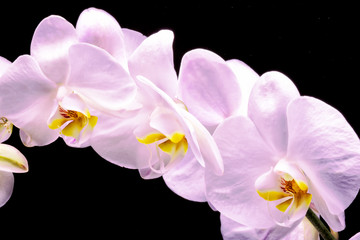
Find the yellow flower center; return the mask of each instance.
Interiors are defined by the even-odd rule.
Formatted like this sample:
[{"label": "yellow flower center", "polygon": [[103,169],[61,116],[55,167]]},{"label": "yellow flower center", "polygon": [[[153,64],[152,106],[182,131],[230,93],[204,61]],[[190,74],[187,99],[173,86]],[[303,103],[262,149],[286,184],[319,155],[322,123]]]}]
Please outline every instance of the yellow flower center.
[{"label": "yellow flower center", "polygon": [[1,117],[0,120],[0,133],[4,130],[8,132],[10,134],[12,132],[13,124],[10,122],[9,122],[7,118],[3,117]]},{"label": "yellow flower center", "polygon": [[284,201],[275,207],[282,212],[284,213],[293,202],[292,209],[294,210],[298,208],[302,205],[309,206],[312,198],[312,195],[308,193],[308,188],[307,184],[300,180],[293,179],[289,174],[284,174],[280,179],[280,186],[281,191],[276,190],[262,191],[257,191],[260,196],[264,199],[268,201],[272,201],[279,200],[285,198],[289,198]]},{"label": "yellow flower center", "polygon": [[151,133],[142,138],[138,137],[137,138],[137,139],[140,143],[147,144],[145,145],[155,143],[157,148],[158,147],[164,152],[170,155],[171,156],[175,157],[181,154],[183,155],[187,152],[188,146],[188,144],[184,134],[177,132],[176,132],[169,136],[165,136],[164,134],[160,133]]},{"label": "yellow flower center", "polygon": [[[88,110],[85,114],[84,114],[80,112],[72,110],[67,110],[59,106],[58,109],[58,113],[54,119],[50,122],[49,127],[51,129],[57,129],[62,128],[61,132],[59,132],[65,136],[67,136],[72,137],[78,139],[82,130],[86,127],[90,127],[91,129],[95,127],[98,118],[95,116],[91,116]],[[64,128],[61,127],[68,123]]]}]

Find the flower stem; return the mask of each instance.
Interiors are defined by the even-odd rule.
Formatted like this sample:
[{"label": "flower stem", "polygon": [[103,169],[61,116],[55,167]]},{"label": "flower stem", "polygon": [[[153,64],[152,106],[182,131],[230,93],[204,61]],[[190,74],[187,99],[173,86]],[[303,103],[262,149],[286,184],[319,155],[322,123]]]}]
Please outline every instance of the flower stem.
[{"label": "flower stem", "polygon": [[324,240],[336,240],[329,230],[328,229],[317,215],[309,208],[306,214],[306,216],[307,218],[319,233]]}]

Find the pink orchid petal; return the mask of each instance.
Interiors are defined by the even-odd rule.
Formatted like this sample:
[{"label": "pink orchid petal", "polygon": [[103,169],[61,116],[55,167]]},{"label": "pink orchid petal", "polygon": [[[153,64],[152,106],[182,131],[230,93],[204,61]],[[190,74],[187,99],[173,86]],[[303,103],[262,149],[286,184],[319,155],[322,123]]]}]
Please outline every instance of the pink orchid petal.
[{"label": "pink orchid petal", "polygon": [[269,72],[264,74],[263,74],[254,86],[250,96],[248,110],[249,117],[253,120],[259,131],[267,143],[278,153],[279,157],[283,157],[286,153],[287,145],[287,126],[286,109],[289,102],[293,99],[299,96],[299,92],[291,80],[281,73],[277,72]]},{"label": "pink orchid petal", "polygon": [[11,64],[11,62],[4,58],[0,56],[0,76],[4,74],[4,73],[8,68]]},{"label": "pink orchid petal", "polygon": [[113,164],[132,169],[139,169],[149,167],[149,150],[146,145],[139,142],[133,132],[139,126],[140,126],[146,117],[142,113],[133,112],[138,116],[131,116],[129,112],[124,118],[120,118],[109,116],[104,114],[98,115],[99,119],[97,124],[93,130],[91,138],[91,147],[102,157]]},{"label": "pink orchid petal", "polygon": [[70,46],[78,41],[75,29],[70,23],[60,16],[49,16],[41,21],[34,33],[31,45],[31,54],[39,63],[44,74],[53,81],[59,83],[64,82],[69,72],[68,51]]},{"label": "pink orchid petal", "polygon": [[256,192],[255,185],[256,179],[271,168],[275,162],[274,155],[262,138],[251,120],[241,116],[227,118],[223,123],[219,125],[213,135],[221,153],[224,164],[224,173],[221,177],[216,175],[206,169],[205,174],[206,189],[208,201],[219,211],[227,217],[247,226],[258,228],[266,228],[271,226],[275,223],[269,214],[267,202]]},{"label": "pink orchid petal", "polygon": [[174,69],[172,45],[174,37],[173,33],[169,30],[162,30],[145,39],[137,48],[133,53],[128,61],[130,73],[134,77],[140,75],[150,80],[159,88],[170,96],[175,97],[177,82],[177,77],[175,69]]},{"label": "pink orchid petal", "polygon": [[12,173],[10,172],[4,172],[0,171],[0,207],[1,207],[8,201],[11,196],[13,191],[14,181],[14,177]]},{"label": "pink orchid petal", "polygon": [[163,175],[163,178],[167,186],[174,192],[178,195],[190,201],[203,202],[207,201],[205,193],[205,180],[204,178],[205,170],[194,157],[191,151],[188,151],[185,157],[176,165]]},{"label": "pink orchid petal", "polygon": [[122,29],[124,36],[125,48],[126,54],[126,58],[128,59],[130,58],[132,54],[136,49],[146,38],[142,33],[130,29],[124,28]]},{"label": "pink orchid petal", "polygon": [[[218,148],[212,136],[209,132],[200,122],[197,118],[185,110],[180,108],[180,111],[185,120],[190,123],[194,130],[196,137],[197,144],[199,147],[204,164],[205,162],[205,167],[209,169],[218,175],[222,175],[224,170],[222,157]],[[202,160],[198,161],[201,165]]]},{"label": "pink orchid petal", "polygon": [[350,240],[360,240],[360,232],[354,235],[354,236],[349,239]]},{"label": "pink orchid petal", "polygon": [[69,57],[71,66],[71,70],[67,85],[74,90],[85,100],[95,108],[100,109],[105,111],[110,110],[120,110],[133,101],[136,93],[135,83],[125,70],[122,67],[113,57],[104,50],[89,44],[81,43],[72,46],[69,51]]},{"label": "pink orchid petal", "polygon": [[148,180],[158,178],[162,176],[163,174],[163,172],[161,171],[154,171],[155,168],[159,169],[159,162],[158,162],[155,164],[150,168],[151,167],[143,168],[139,169],[139,173],[142,178]]},{"label": "pink orchid petal", "polygon": [[229,218],[222,214],[220,215],[221,225],[221,231],[223,239],[224,240],[234,240],[238,239],[249,240],[261,239],[257,233],[256,229],[241,224]]},{"label": "pink orchid petal", "polygon": [[345,217],[344,212],[341,213],[336,215],[331,213],[328,208],[323,198],[319,193],[318,188],[317,190],[316,186],[310,185],[310,189],[312,196],[312,201],[314,204],[316,209],[320,214],[321,216],[326,222],[330,227],[332,229],[337,232],[341,231],[345,229]]},{"label": "pink orchid petal", "polygon": [[24,144],[28,146],[41,145],[46,145],[54,141],[57,137],[57,132],[48,128],[47,121],[54,108],[58,107],[55,101],[56,91],[56,84],[48,79],[43,74],[39,66],[32,56],[24,55],[16,59],[14,63],[9,67],[7,72],[2,77],[2,85],[0,89],[0,112],[5,116],[16,126],[21,129],[21,136]]},{"label": "pink orchid petal", "polygon": [[80,42],[90,43],[103,49],[116,58],[120,62],[122,66],[126,66],[127,64],[124,40],[124,36],[121,28],[119,24],[113,16],[102,10],[94,8],[90,8],[83,11],[80,15],[76,25],[76,30],[78,34]]},{"label": "pink orchid petal", "polygon": [[246,117],[248,113],[248,104],[251,91],[255,83],[259,78],[259,75],[251,68],[248,65],[241,61],[236,59],[234,59],[226,61],[227,66],[229,66],[235,75],[239,83],[241,90],[241,102],[239,112],[241,114]]},{"label": "pink orchid petal", "polygon": [[[300,224],[293,230],[291,230],[291,232],[282,239],[284,240],[320,240],[319,234],[318,232],[309,221],[307,218],[303,218]],[[278,238],[273,238],[274,240],[278,239],[282,236],[280,232],[279,233]]]},{"label": "pink orchid petal", "polygon": [[19,150],[14,147],[10,145],[4,144],[0,144],[0,171],[19,173],[23,173],[28,171],[28,163],[25,157]]},{"label": "pink orchid petal", "polygon": [[59,105],[63,108],[67,110],[71,110],[75,111],[80,112],[86,116],[88,116],[90,112],[89,113],[89,108],[84,101],[78,94],[74,93],[69,93],[69,94],[65,96],[61,99],[59,99]]},{"label": "pink orchid petal", "polygon": [[43,98],[34,105],[32,106],[15,117],[11,118],[11,120],[20,130],[20,137],[24,145],[29,147],[36,146],[44,146],[49,144],[53,142],[57,139],[59,135],[58,131],[50,129],[48,126],[48,120],[52,113],[54,109],[58,106],[56,102],[49,98]]},{"label": "pink orchid petal", "polygon": [[220,216],[221,222],[221,229],[222,235],[224,240],[234,240],[238,239],[251,240],[280,240],[278,239],[287,240],[318,240],[318,233],[314,227],[309,223],[307,219],[300,220],[288,227],[284,227],[277,225],[264,229],[258,229],[249,227],[241,224],[221,214]]},{"label": "pink orchid petal", "polygon": [[226,118],[238,112],[241,104],[241,92],[239,83],[231,69],[221,57],[210,51],[201,49],[197,49],[186,53],[182,59],[179,76],[179,87],[178,94],[180,98],[187,106],[190,112],[199,119],[201,123],[208,126],[217,125]]},{"label": "pink orchid petal", "polygon": [[[335,215],[341,214],[347,208],[357,195],[360,185],[360,142],[356,134],[349,124],[340,112],[323,102],[317,99],[309,97],[301,97],[291,102],[288,107],[288,123],[289,133],[288,158],[292,161],[296,161],[298,165],[304,172],[325,202],[330,212]],[[320,215],[324,214],[320,211]]]},{"label": "pink orchid petal", "polygon": [[161,133],[165,135],[169,140],[171,137],[174,133],[185,134],[178,120],[176,115],[171,111],[170,111],[165,108],[161,108],[157,107],[151,114],[150,119],[150,126],[154,129],[158,130]]}]

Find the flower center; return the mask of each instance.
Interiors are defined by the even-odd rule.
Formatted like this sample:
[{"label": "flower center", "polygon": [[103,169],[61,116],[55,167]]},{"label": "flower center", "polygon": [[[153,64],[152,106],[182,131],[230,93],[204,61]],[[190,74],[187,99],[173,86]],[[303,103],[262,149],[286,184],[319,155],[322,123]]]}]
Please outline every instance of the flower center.
[{"label": "flower center", "polygon": [[137,140],[141,143],[146,144],[146,145],[155,143],[156,148],[162,150],[162,151],[170,156],[173,161],[176,158],[181,155],[184,156],[186,153],[188,148],[188,144],[184,134],[182,133],[176,132],[168,136],[167,136],[162,133],[153,133],[149,134],[142,138],[138,137],[137,136]]},{"label": "flower center", "polygon": [[280,181],[281,186],[280,187],[285,193],[289,193],[296,194],[302,191],[297,184],[294,179],[293,179],[289,181],[286,180],[282,177]]},{"label": "flower center", "polygon": [[59,105],[57,111],[50,121],[49,126],[50,129],[61,129],[60,133],[65,136],[72,137],[78,139],[80,135],[85,129],[89,130],[90,128],[91,130],[95,127],[98,118],[95,116],[91,116],[88,110],[85,111],[85,113],[73,110],[67,110]]},{"label": "flower center", "polygon": [[188,149],[188,143],[180,120],[176,112],[171,109],[160,107],[156,107],[151,113],[149,117],[149,121],[144,122],[134,130],[134,134],[139,142],[146,145],[150,151],[149,166],[154,172],[163,173],[174,164],[182,159],[185,155]]},{"label": "flower center", "polygon": [[299,208],[307,208],[310,204],[312,196],[308,192],[308,187],[306,183],[302,180],[293,178],[290,174],[284,173],[277,173],[272,170],[270,172],[265,174],[258,179],[256,183],[257,192],[262,198],[268,201],[276,201],[276,208],[282,212],[286,212],[287,211],[292,212]]},{"label": "flower center", "polygon": [[12,131],[13,124],[10,122],[9,122],[7,118],[3,117],[1,117],[0,120],[0,133],[5,130],[9,135]]}]

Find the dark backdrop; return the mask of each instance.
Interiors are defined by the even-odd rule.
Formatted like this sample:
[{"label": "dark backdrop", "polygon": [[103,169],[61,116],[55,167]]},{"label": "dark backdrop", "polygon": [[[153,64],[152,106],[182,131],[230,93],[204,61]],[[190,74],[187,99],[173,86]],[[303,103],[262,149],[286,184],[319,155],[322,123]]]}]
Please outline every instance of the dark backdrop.
[{"label": "dark backdrop", "polygon": [[[22,3],[13,1],[0,5],[0,55],[12,61],[22,54],[28,54],[33,31],[42,19],[52,14],[61,15],[74,25],[81,11],[89,7],[102,8],[114,16],[122,27],[133,29],[149,35],[163,28],[172,29],[175,34],[174,51],[175,65],[177,72],[183,53],[195,48],[204,48],[214,51],[225,59],[237,58],[247,63],[260,74],[270,70],[277,70],[286,74],[294,81],[302,95],[314,96],[334,106],[343,113],[356,132],[360,134],[360,115],[358,111],[358,84],[357,65],[359,19],[355,4],[341,2],[318,4],[297,1],[291,4],[279,1],[275,4],[240,1],[225,1],[214,3],[185,2],[171,3],[167,1],[148,2],[110,1],[90,1],[81,3],[57,1]],[[27,174],[16,174],[14,192],[9,202],[0,209],[0,233],[4,236],[29,236],[35,239],[42,237],[50,240],[59,235],[65,239],[71,236],[83,239],[100,234],[104,236],[100,239],[221,239],[219,214],[211,210],[206,203],[196,203],[185,200],[171,192],[165,185],[162,179],[142,180],[137,171],[118,167],[100,158],[91,148],[73,149],[66,146],[61,139],[46,147],[27,148],[21,145],[16,129],[8,143],[13,144],[23,152],[28,159],[30,170]],[[339,234],[342,239],[347,239],[360,230],[359,217],[359,196],[346,212],[347,229]]]}]

